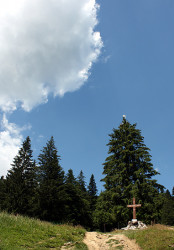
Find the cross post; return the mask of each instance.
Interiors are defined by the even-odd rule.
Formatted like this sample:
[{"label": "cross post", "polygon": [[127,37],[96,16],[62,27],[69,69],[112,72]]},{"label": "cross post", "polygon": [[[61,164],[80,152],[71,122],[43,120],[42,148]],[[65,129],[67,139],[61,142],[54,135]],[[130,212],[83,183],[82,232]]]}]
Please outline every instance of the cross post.
[{"label": "cross post", "polygon": [[141,207],[141,204],[136,204],[135,201],[135,196],[133,199],[133,205],[127,205],[127,207],[133,208],[133,220],[136,220],[136,209],[137,207]]}]

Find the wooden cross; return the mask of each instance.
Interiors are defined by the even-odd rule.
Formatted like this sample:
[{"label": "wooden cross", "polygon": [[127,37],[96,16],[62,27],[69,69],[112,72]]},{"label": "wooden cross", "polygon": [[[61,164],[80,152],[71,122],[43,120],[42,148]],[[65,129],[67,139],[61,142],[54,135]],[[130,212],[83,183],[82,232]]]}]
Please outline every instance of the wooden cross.
[{"label": "wooden cross", "polygon": [[129,207],[133,208],[133,219],[136,220],[136,209],[137,207],[141,207],[141,204],[135,204],[135,196],[133,199],[133,205],[127,205],[127,207]]}]

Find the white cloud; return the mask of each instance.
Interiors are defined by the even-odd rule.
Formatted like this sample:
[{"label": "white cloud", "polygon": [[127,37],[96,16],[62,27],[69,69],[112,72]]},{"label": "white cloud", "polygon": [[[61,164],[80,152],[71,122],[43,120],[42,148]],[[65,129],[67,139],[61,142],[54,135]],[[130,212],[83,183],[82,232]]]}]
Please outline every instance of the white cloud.
[{"label": "white cloud", "polygon": [[18,126],[13,123],[9,123],[5,115],[3,115],[1,126],[2,131],[0,131],[0,176],[4,175],[5,177],[7,173],[7,172],[11,167],[11,163],[12,163],[14,158],[17,154],[19,149],[21,146],[23,139],[21,133],[23,130],[30,129],[29,125],[22,128],[19,128]]},{"label": "white cloud", "polygon": [[98,57],[102,47],[102,41],[99,32],[94,31],[97,23],[97,12],[98,6],[94,0],[5,0],[0,0],[0,92],[0,108],[4,111],[13,111],[19,106],[28,111],[37,105],[46,102],[49,94],[62,96],[67,92],[74,91],[80,88],[88,78],[91,67]]}]

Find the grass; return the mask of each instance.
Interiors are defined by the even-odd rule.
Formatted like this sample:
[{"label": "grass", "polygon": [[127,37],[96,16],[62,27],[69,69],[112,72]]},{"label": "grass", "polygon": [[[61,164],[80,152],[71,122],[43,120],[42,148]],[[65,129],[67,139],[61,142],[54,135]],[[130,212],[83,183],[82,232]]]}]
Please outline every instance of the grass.
[{"label": "grass", "polygon": [[115,243],[115,244],[119,244],[119,241],[114,239],[111,239],[106,242],[106,243],[110,244]]},{"label": "grass", "polygon": [[144,250],[148,250],[152,249],[155,250],[159,250],[174,249],[174,229],[173,227],[169,227],[162,225],[156,225],[152,226],[148,226],[148,228],[143,230],[138,230],[132,231],[134,230],[122,231],[121,233],[125,234],[128,238],[133,239],[135,239],[138,245]]},{"label": "grass", "polygon": [[123,246],[121,245],[120,244],[119,240],[114,239],[110,239],[105,243],[109,244],[110,248],[108,249],[115,250],[123,250]]},{"label": "grass", "polygon": [[[87,250],[86,245],[82,242],[84,238],[86,230],[79,226],[75,227],[68,225],[58,225],[26,217],[10,215],[6,213],[0,213],[0,250],[15,250],[36,249],[40,250],[49,249],[60,249],[65,243],[67,247],[74,247],[73,250]],[[134,230],[123,231],[125,230],[118,230],[112,233],[119,233],[124,234],[131,239],[135,239],[138,245],[144,250],[159,250],[174,249],[174,227],[169,227],[161,225],[153,225],[155,226],[150,226],[146,229],[133,231]],[[118,243],[110,239],[107,243],[112,245],[112,243]],[[121,245],[114,249],[122,249]]]},{"label": "grass", "polygon": [[58,225],[34,219],[31,219],[27,217],[10,215],[6,213],[0,213],[0,248],[1,250],[34,249],[60,249],[65,243],[69,243],[70,246],[74,246],[74,249],[87,249],[85,245],[82,241],[86,232],[83,228],[79,226],[75,227],[68,225]]},{"label": "grass", "polygon": [[88,250],[88,247],[83,243],[78,243],[74,246],[76,247],[72,250]]}]

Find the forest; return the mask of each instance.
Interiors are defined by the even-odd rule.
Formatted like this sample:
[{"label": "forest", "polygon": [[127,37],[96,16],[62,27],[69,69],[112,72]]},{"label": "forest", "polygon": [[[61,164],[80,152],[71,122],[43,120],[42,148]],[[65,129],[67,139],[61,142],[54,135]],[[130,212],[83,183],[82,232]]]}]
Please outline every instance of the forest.
[{"label": "forest", "polygon": [[158,223],[169,225],[174,225],[174,187],[171,194],[162,184],[161,186],[154,177],[159,174],[154,168],[151,162],[150,150],[144,143],[144,138],[141,133],[136,124],[130,124],[124,116],[121,124],[109,134],[108,151],[108,156],[103,164],[103,177],[101,181],[104,183],[104,190],[99,195],[97,188],[94,175],[92,174],[88,184],[86,184],[85,177],[82,169],[76,178],[70,168],[66,174],[60,164],[60,157],[52,136],[40,152],[37,160],[33,159],[33,152],[31,148],[31,141],[29,135],[23,142],[9,169],[6,177],[0,177],[0,210],[17,215],[19,214],[61,224],[66,223],[76,225],[81,225],[90,230],[105,230],[109,231],[115,228],[120,228],[126,226],[128,221],[132,219],[132,210],[126,206],[132,203],[132,198],[136,197],[136,202],[142,204],[141,208],[137,210],[137,218],[147,224]]}]

